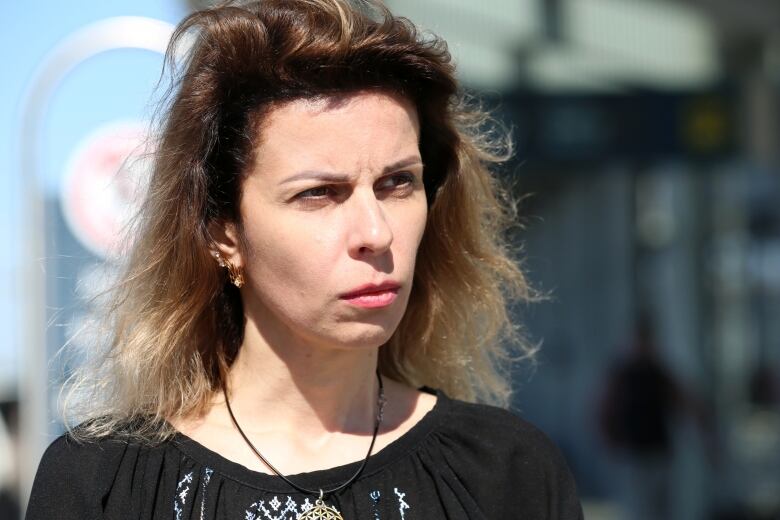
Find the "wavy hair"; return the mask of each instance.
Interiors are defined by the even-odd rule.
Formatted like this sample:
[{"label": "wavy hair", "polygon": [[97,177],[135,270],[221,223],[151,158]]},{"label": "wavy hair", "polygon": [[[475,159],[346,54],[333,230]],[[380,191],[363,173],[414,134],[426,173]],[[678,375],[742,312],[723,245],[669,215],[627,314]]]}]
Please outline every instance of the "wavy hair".
[{"label": "wavy hair", "polygon": [[[459,89],[446,43],[433,35],[420,33],[410,21],[393,15],[377,1],[355,4],[345,0],[265,0],[258,2],[223,5],[191,14],[176,28],[165,57],[174,79],[162,105],[149,188],[132,232],[132,246],[106,312],[109,338],[70,380],[66,411],[85,422],[81,434],[93,437],[111,434],[129,423],[136,437],[162,439],[174,433],[167,419],[203,412],[222,383],[243,341],[244,315],[240,294],[210,256],[209,224],[221,220],[241,224],[238,209],[242,177],[248,170],[265,114],[274,104],[302,98],[380,89],[406,96],[417,109],[421,126],[420,149],[425,168],[424,181],[429,210],[407,309],[391,339],[379,349],[379,369],[383,374],[411,385],[437,387],[456,398],[506,404],[510,395],[508,362],[532,351],[510,319],[508,305],[534,297],[505,239],[507,230],[515,221],[515,205],[489,169],[509,156],[511,147],[505,132],[486,131],[487,114]],[[182,63],[173,58],[185,43],[191,45]]]}]

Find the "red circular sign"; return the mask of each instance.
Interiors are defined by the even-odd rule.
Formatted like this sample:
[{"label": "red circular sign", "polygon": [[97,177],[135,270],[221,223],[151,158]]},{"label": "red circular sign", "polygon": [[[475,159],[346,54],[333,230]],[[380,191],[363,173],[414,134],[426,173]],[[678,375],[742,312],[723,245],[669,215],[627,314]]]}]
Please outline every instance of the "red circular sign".
[{"label": "red circular sign", "polygon": [[150,163],[145,145],[147,135],[141,123],[118,123],[100,128],[84,139],[71,155],[64,177],[61,192],[62,209],[66,221],[73,234],[85,247],[99,256],[107,258],[116,257],[124,245],[126,226],[139,207],[148,177]]}]

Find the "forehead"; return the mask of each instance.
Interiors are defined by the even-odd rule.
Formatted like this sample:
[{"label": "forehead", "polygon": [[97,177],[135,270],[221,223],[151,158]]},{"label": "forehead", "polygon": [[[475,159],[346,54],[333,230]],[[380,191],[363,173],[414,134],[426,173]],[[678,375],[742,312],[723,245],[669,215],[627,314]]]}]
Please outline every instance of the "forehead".
[{"label": "forehead", "polygon": [[382,113],[388,116],[394,115],[398,116],[403,115],[416,121],[417,115],[414,105],[407,97],[391,91],[383,90],[366,90],[359,91],[293,99],[274,103],[266,113],[264,126],[281,123],[280,121],[292,118],[300,118],[326,120],[330,118],[344,118],[359,114],[365,114],[369,112]]},{"label": "forehead", "polygon": [[397,159],[399,155],[417,151],[419,136],[419,123],[416,109],[409,100],[397,94],[371,91],[288,101],[271,107],[262,119],[256,150],[256,163],[265,171],[286,170],[303,167],[359,168],[372,166],[376,163]]}]

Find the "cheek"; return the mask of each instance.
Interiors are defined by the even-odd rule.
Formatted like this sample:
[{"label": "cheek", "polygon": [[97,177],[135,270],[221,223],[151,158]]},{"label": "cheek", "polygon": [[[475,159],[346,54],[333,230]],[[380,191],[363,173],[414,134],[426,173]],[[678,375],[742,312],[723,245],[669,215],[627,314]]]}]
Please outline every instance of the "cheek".
[{"label": "cheek", "polygon": [[419,204],[411,208],[401,214],[401,218],[398,226],[402,233],[404,238],[404,242],[408,248],[413,249],[412,254],[415,254],[421,242],[427,222],[427,204],[419,205]]},{"label": "cheek", "polygon": [[256,226],[251,231],[247,230],[247,237],[251,251],[248,257],[247,267],[258,286],[287,290],[287,296],[302,294],[312,287],[313,283],[321,282],[328,276],[336,254],[334,245],[339,239],[328,226],[312,226],[310,222],[301,222],[295,219],[275,218],[272,226]]}]

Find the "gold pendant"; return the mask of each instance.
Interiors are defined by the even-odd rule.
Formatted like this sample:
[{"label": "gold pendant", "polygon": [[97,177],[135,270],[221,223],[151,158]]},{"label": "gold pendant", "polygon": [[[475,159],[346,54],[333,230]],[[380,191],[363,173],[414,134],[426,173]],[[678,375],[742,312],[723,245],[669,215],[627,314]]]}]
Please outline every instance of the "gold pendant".
[{"label": "gold pendant", "polygon": [[324,504],[323,500],[320,498],[316,500],[314,507],[303,513],[297,517],[297,520],[344,520],[338,511]]}]

